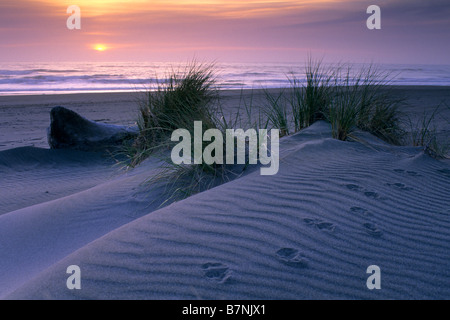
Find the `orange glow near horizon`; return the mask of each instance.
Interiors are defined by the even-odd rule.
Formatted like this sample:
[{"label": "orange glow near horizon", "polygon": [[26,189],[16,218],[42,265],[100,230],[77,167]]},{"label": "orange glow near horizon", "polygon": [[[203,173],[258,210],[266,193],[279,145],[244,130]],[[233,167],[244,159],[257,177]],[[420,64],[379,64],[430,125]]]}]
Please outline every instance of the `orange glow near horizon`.
[{"label": "orange glow near horizon", "polygon": [[[76,5],[80,7],[83,15],[89,17],[112,14],[118,14],[120,15],[132,13],[168,12],[189,14],[190,13],[216,17],[241,18],[255,16],[265,16],[276,15],[282,12],[289,12],[290,10],[329,3],[333,3],[337,0],[250,0],[246,1],[236,0],[145,0],[132,0],[128,1],[120,0],[76,0]],[[61,6],[61,0],[36,0],[52,6]],[[75,1],[66,1],[65,5],[71,5]],[[356,0],[347,0],[348,3]]]}]

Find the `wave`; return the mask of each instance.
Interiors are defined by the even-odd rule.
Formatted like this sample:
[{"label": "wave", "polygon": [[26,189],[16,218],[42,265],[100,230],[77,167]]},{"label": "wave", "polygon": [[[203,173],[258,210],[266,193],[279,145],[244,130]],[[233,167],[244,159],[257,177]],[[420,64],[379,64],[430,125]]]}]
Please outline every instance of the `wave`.
[{"label": "wave", "polygon": [[[30,92],[93,91],[133,90],[135,86],[142,86],[151,87],[164,81],[168,71],[179,65],[172,63],[104,63],[50,63],[34,64],[30,63],[16,64],[0,63],[0,94],[7,94],[13,92]],[[236,63],[218,63],[216,66],[219,74],[218,79],[218,86],[222,88],[237,89],[259,87],[263,86],[267,88],[289,86],[289,74],[295,70],[294,75],[302,82],[304,66],[300,64],[270,64],[254,63],[250,64]],[[402,65],[385,64],[379,66],[381,71],[395,75],[397,75],[390,84],[397,85],[450,85],[450,66]]]}]

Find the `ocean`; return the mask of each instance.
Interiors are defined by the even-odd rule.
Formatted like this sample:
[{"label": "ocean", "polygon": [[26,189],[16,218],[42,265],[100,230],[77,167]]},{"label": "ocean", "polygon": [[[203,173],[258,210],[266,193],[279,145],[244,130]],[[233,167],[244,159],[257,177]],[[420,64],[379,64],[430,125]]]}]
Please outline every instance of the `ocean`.
[{"label": "ocean", "polygon": [[[56,63],[0,63],[0,95],[20,95],[43,94],[95,92],[109,92],[140,91],[154,88],[157,81],[163,81],[171,70],[182,70],[186,64],[175,63],[109,62],[71,62],[65,63],[60,62]],[[250,89],[285,87],[289,86],[288,74],[293,74],[300,80],[304,79],[304,63],[215,63],[215,69],[218,87],[222,89]],[[418,65],[396,64],[376,64],[377,68],[384,74],[389,74],[393,80],[389,84],[396,85],[427,85],[450,86],[450,65]],[[355,64],[356,69],[360,66]]]}]

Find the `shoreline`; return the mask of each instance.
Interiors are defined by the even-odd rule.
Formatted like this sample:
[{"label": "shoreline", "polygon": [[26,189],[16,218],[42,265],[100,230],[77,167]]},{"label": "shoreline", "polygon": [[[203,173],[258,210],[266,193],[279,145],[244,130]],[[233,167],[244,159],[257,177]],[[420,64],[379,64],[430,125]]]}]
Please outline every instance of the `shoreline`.
[{"label": "shoreline", "polygon": [[[37,104],[44,105],[49,103],[66,102],[72,103],[77,102],[85,102],[88,98],[90,103],[95,102],[103,102],[114,101],[114,98],[120,98],[121,101],[125,100],[130,101],[138,99],[140,95],[147,92],[143,90],[141,91],[116,91],[106,92],[62,93],[40,94],[0,95],[0,110],[5,107],[16,106],[36,105]],[[450,86],[422,85],[387,85],[382,90],[388,90],[395,94],[407,93],[412,96],[405,96],[405,100],[412,100],[417,97],[417,93],[428,93],[437,92],[442,93],[443,100],[450,99]],[[264,93],[264,91],[278,92],[282,90],[287,92],[292,89],[288,87],[281,87],[277,88],[264,88],[242,89],[219,89],[219,93],[226,97],[230,95],[242,94],[247,94],[251,93],[258,94]],[[39,101],[32,100],[39,99]]]},{"label": "shoreline", "polygon": [[[124,94],[143,93],[147,90],[120,90],[116,91],[114,90],[110,91],[106,90],[104,91],[98,90],[100,91],[92,91],[60,92],[62,93],[57,92],[31,93],[5,94],[0,93],[0,104],[2,99],[3,98],[26,97],[40,97],[44,96],[48,97],[63,96],[92,95],[115,94],[120,95]],[[397,90],[400,89],[411,89],[413,88],[426,90],[431,89],[450,89],[450,85],[434,85],[436,84],[429,85],[425,84],[415,85],[396,85],[385,85],[384,87]],[[263,87],[259,88],[252,88],[234,89],[218,88],[219,92],[238,92],[245,91],[243,92],[252,91],[277,90],[288,90],[290,87],[272,87],[266,88]]]}]

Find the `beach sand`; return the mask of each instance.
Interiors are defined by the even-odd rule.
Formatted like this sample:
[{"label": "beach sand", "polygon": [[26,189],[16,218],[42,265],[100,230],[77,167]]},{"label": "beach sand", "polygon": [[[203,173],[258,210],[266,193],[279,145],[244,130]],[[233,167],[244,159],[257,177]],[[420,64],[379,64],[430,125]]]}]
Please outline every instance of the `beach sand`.
[{"label": "beach sand", "polygon": [[[49,150],[46,139],[50,108],[60,105],[73,110],[89,119],[112,124],[133,125],[136,119],[138,93],[100,93],[88,94],[0,97],[0,299],[450,299],[450,164],[448,160],[436,160],[425,154],[422,147],[402,147],[389,145],[366,133],[358,133],[365,143],[332,140],[330,126],[323,121],[280,141],[280,170],[276,176],[261,176],[258,170],[249,171],[238,179],[164,207],[164,185],[144,186],[145,179],[159,172],[160,160],[151,158],[132,170],[121,172],[112,158],[101,154],[67,150]],[[402,111],[413,118],[419,118],[424,111],[431,112],[442,101],[450,101],[449,87],[394,87],[392,95],[407,97],[408,105]],[[242,96],[249,99],[251,91],[223,91],[223,107],[229,115],[237,112]],[[80,266],[82,290],[69,290],[66,286],[67,266]],[[366,268],[375,264],[381,268],[381,290],[368,290]],[[445,109],[436,119],[441,139],[450,137],[449,110]],[[256,89],[253,93],[256,103],[264,93]]]}]

